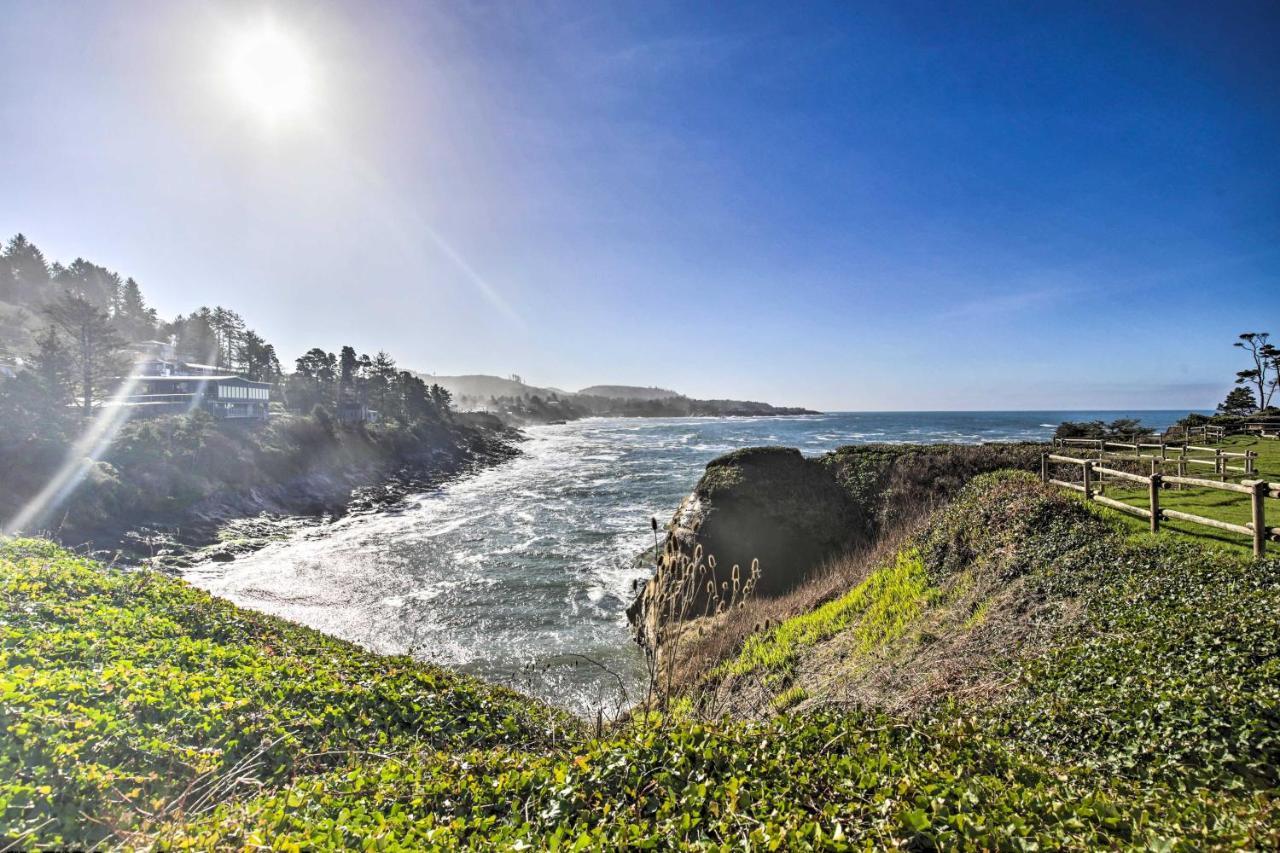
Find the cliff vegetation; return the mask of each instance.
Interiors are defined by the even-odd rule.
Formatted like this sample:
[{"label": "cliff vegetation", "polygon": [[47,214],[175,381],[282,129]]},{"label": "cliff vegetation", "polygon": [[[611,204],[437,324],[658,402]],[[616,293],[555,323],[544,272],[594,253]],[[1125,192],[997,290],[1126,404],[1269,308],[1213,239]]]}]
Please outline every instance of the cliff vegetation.
[{"label": "cliff vegetation", "polygon": [[1280,843],[1280,822],[1273,807],[1280,763],[1280,565],[1170,540],[1133,535],[1021,473],[980,476],[949,505],[894,542],[863,553],[858,580],[817,608],[755,634],[683,698],[601,730],[576,724],[530,700],[403,658],[380,658],[308,630],[231,606],[161,574],[112,570],[35,540],[12,541],[0,549],[0,650],[6,659],[0,693],[0,836],[24,846],[106,844],[184,848],[365,849],[602,849],[691,846],[850,850],[870,847],[1039,849],[1273,847]]}]

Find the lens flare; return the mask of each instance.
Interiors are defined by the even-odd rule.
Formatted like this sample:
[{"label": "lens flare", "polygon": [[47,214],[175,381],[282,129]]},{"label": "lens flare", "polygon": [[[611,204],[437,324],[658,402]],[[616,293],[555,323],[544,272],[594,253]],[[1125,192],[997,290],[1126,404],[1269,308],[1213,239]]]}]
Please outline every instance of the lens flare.
[{"label": "lens flare", "polygon": [[43,489],[6,523],[2,532],[9,535],[41,529],[95,467],[99,458],[110,446],[121,429],[132,416],[134,409],[123,402],[136,393],[136,388],[143,376],[139,362],[109,400],[105,401],[91,418],[85,431],[69,449],[64,463]]}]

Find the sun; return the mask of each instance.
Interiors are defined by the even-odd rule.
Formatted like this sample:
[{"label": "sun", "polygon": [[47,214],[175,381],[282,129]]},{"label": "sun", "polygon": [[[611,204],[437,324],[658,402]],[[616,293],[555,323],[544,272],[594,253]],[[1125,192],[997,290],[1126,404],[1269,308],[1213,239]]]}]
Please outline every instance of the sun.
[{"label": "sun", "polygon": [[226,81],[230,92],[240,104],[271,124],[306,112],[314,100],[314,71],[310,59],[297,39],[270,20],[265,21],[238,34],[230,40],[225,63]]}]

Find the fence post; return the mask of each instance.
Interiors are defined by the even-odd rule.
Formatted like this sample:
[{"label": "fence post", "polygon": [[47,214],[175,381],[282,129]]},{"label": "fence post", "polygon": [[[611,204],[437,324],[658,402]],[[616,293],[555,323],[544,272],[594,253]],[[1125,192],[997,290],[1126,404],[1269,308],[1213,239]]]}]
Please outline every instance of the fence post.
[{"label": "fence post", "polygon": [[1150,478],[1149,485],[1149,502],[1151,514],[1150,521],[1150,532],[1155,533],[1159,532],[1159,525],[1161,512],[1159,492],[1161,487],[1162,475],[1158,473],[1153,473]]},{"label": "fence post", "polygon": [[1093,496],[1093,462],[1086,459],[1083,463],[1083,477],[1084,493],[1086,501],[1092,500]]},{"label": "fence post", "polygon": [[1266,543],[1268,532],[1265,521],[1265,500],[1269,489],[1267,481],[1258,481],[1253,484],[1252,501],[1252,516],[1253,550],[1255,557],[1260,558],[1265,555]]},{"label": "fence post", "polygon": [[1048,473],[1048,453],[1042,453],[1040,471],[1042,483],[1048,483],[1049,478]]},{"label": "fence post", "polygon": [[1215,448],[1215,473],[1220,476],[1222,481],[1225,482],[1226,478],[1225,466],[1221,448]]}]

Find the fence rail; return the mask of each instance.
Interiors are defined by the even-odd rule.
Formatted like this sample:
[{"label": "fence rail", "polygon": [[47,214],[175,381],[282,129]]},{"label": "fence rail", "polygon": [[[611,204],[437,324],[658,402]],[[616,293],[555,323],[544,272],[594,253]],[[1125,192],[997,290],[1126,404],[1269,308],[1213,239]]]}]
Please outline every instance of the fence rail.
[{"label": "fence rail", "polygon": [[[1254,556],[1261,557],[1265,555],[1268,541],[1280,542],[1280,527],[1267,527],[1266,522],[1266,500],[1280,498],[1280,484],[1257,480],[1246,480],[1236,483],[1177,475],[1164,475],[1154,470],[1149,476],[1136,474],[1099,464],[1097,460],[1044,452],[1041,457],[1041,481],[1083,493],[1085,499],[1127,513],[1149,519],[1151,532],[1157,533],[1163,520],[1177,520],[1252,537]],[[1198,487],[1249,495],[1251,499],[1251,522],[1242,525],[1160,507],[1160,490],[1169,485]],[[1095,474],[1146,485],[1148,490],[1148,507],[1136,506],[1108,497],[1098,492]],[[1050,477],[1050,468],[1053,463],[1078,466],[1083,474],[1080,482]]]},{"label": "fence rail", "polygon": [[[1112,460],[1127,461],[1151,461],[1160,466],[1175,465],[1178,475],[1186,475],[1188,465],[1212,467],[1221,480],[1225,481],[1228,474],[1235,473],[1249,478],[1257,474],[1256,465],[1258,455],[1256,451],[1228,451],[1221,448],[1162,440],[1155,442],[1132,441],[1127,442],[1102,439],[1054,438],[1054,448],[1079,449],[1098,453],[1098,461]],[[1240,464],[1230,464],[1232,460],[1240,460]]]},{"label": "fence rail", "polygon": [[1229,435],[1254,435],[1266,438],[1280,438],[1280,421],[1269,420],[1265,421],[1252,421],[1223,425],[1206,425],[1191,427],[1173,426],[1166,430],[1164,438],[1179,438],[1189,440],[1197,436],[1205,441],[1219,441]]}]

